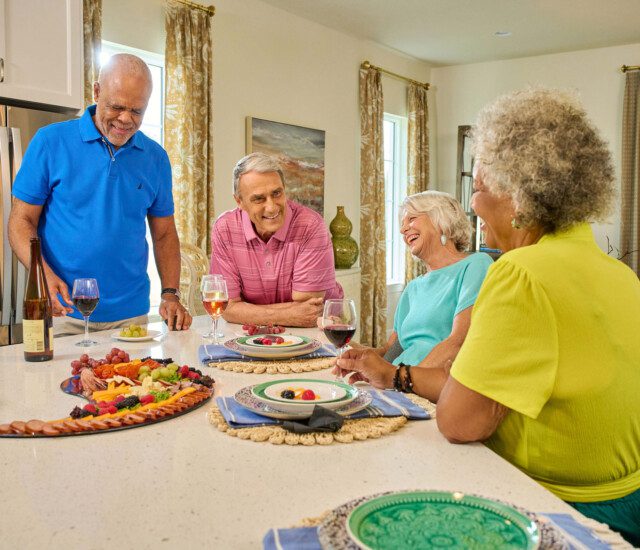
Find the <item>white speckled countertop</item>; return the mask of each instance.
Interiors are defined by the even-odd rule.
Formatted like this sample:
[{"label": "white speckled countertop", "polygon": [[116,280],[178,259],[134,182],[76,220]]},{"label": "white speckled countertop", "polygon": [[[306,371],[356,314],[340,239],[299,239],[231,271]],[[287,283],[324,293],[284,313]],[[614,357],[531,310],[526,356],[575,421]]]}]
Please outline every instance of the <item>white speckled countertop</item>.
[{"label": "white speckled countertop", "polygon": [[[451,445],[438,431],[435,421],[412,422],[392,435],[376,440],[327,446],[291,447],[244,441],[221,433],[206,420],[207,405],[186,415],[154,425],[110,433],[73,437],[32,439],[0,438],[0,548],[77,548],[152,549],[163,548],[260,548],[262,538],[269,528],[291,526],[359,496],[389,490],[421,488],[472,492],[513,502],[534,511],[578,513],[482,445]],[[41,364],[24,362],[22,345],[0,347],[0,423],[37,418],[45,420],[66,416],[81,399],[64,394],[59,388],[60,381],[70,376],[70,362],[85,350],[74,345],[80,336],[55,339],[55,360]],[[101,359],[112,346],[127,350],[132,357],[171,357],[181,364],[197,365],[197,349],[209,318],[201,318],[186,332],[168,334],[159,341],[130,343],[111,340],[111,331],[92,334],[101,344],[88,350],[90,356]],[[216,395],[231,395],[241,387],[274,378],[269,375],[237,374],[204,368],[216,381]],[[305,375],[311,378],[329,378],[329,371]],[[230,337],[240,328],[231,324],[224,329]],[[315,335],[318,331],[294,329],[296,333]]]}]

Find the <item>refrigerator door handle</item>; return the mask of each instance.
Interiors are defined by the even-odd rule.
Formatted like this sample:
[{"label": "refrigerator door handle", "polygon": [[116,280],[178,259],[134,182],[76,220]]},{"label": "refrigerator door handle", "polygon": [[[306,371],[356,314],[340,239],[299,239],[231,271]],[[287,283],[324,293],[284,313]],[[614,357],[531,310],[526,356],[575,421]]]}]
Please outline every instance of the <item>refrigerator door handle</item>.
[{"label": "refrigerator door handle", "polygon": [[9,139],[10,131],[8,127],[0,127],[0,172],[3,220],[3,224],[1,298],[1,312],[0,325],[9,325],[11,322],[12,304],[12,285],[13,257],[8,238],[8,219],[11,206],[11,180],[10,147]]},{"label": "refrigerator door handle", "polygon": [[[27,274],[25,266],[20,262],[14,254],[13,256],[16,276],[15,281],[15,292],[13,304],[12,322],[18,324],[23,322],[23,312],[22,303],[25,293]],[[23,156],[22,149],[21,133],[19,128],[14,127],[10,129],[13,146],[12,181],[15,181],[15,177],[20,168]]]}]

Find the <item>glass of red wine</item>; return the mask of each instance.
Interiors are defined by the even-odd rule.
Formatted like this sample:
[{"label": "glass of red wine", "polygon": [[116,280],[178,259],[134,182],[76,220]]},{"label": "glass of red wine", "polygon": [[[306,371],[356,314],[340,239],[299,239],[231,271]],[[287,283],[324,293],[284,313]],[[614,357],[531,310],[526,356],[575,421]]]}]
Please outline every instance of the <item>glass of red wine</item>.
[{"label": "glass of red wine", "polygon": [[330,299],[325,301],[321,324],[325,335],[330,342],[336,346],[339,356],[345,351],[345,347],[351,340],[356,330],[357,321],[355,304],[353,300],[349,299]]},{"label": "glass of red wine", "polygon": [[222,315],[227,306],[228,300],[228,294],[225,280],[220,275],[206,275],[202,277],[201,288],[201,292],[203,305],[212,320],[212,328],[210,333],[204,335],[203,337],[213,339],[214,345],[219,345],[218,326],[218,320]]},{"label": "glass of red wine", "polygon": [[99,344],[89,338],[89,318],[91,314],[95,309],[99,301],[99,291],[96,279],[92,278],[79,278],[74,280],[72,294],[72,299],[75,306],[84,318],[85,326],[84,339],[76,343],[77,346],[87,347]]}]

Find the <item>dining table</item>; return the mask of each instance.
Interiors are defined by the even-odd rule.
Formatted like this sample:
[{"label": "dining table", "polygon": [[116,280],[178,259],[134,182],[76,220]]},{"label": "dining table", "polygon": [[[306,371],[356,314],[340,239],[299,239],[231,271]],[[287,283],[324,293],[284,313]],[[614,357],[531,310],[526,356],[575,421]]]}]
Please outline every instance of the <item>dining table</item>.
[{"label": "dining table", "polygon": [[[458,445],[449,443],[438,430],[436,420],[410,421],[397,431],[379,439],[305,447],[253,442],[224,434],[208,421],[207,413],[214,399],[199,408],[170,420],[125,430],[69,437],[44,437],[0,438],[0,548],[121,549],[182,548],[260,549],[264,535],[272,528],[295,526],[307,517],[315,517],[354,498],[386,491],[420,489],[458,491],[503,500],[536,512],[569,514],[581,519],[579,513],[481,443]],[[49,420],[66,416],[83,399],[61,392],[60,382],[71,376],[70,363],[84,353],[99,360],[115,346],[135,357],[172,358],[175,362],[195,367],[215,379],[215,396],[230,396],[245,386],[292,376],[230,372],[198,364],[198,349],[211,323],[207,316],[196,317],[189,331],[168,331],[163,323],[151,323],[149,329],[161,332],[153,340],[129,342],[115,340],[113,331],[91,332],[98,345],[87,348],[75,346],[81,335],[55,338],[55,359],[39,364],[24,361],[22,344],[0,347],[0,423],[33,419]],[[221,323],[226,340],[243,335],[241,326]],[[311,336],[327,342],[320,330],[292,328],[289,333]],[[294,376],[298,378],[334,379],[329,369]]]}]

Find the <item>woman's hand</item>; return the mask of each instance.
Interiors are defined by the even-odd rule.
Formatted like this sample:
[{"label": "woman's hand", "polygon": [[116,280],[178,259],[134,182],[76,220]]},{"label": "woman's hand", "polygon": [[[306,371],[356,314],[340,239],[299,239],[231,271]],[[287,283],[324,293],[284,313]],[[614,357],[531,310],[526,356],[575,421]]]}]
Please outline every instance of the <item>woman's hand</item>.
[{"label": "woman's hand", "polygon": [[374,349],[368,348],[361,348],[359,349],[351,349],[341,355],[337,361],[333,373],[344,377],[351,374],[348,378],[348,383],[353,383],[361,380],[370,383],[373,387],[383,389],[393,387],[393,380],[396,368],[391,364],[384,360]]}]

